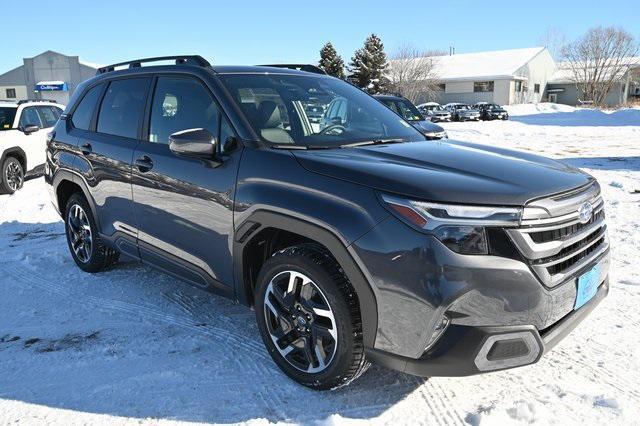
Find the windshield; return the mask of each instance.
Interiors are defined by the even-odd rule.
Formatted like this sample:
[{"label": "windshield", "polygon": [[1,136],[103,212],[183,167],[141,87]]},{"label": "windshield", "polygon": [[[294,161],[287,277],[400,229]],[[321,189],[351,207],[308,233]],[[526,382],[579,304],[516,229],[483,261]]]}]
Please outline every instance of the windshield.
[{"label": "windshield", "polygon": [[0,131],[4,130],[8,130],[12,128],[16,112],[17,109],[12,107],[0,107]]},{"label": "windshield", "polygon": [[418,131],[382,104],[357,88],[340,80],[323,76],[308,75],[247,74],[243,75],[224,75],[220,76],[244,113],[255,132],[265,141],[280,145],[290,145],[317,148],[333,147],[368,141],[389,140],[411,141],[424,139]]},{"label": "windshield", "polygon": [[382,101],[392,110],[402,117],[408,121],[420,121],[424,119],[419,111],[410,101],[398,99],[399,100],[387,99]]}]

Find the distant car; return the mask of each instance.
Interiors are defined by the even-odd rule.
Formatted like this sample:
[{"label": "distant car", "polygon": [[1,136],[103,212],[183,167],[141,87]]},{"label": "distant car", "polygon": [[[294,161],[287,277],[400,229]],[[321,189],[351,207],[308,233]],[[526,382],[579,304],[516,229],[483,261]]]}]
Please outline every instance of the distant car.
[{"label": "distant car", "polygon": [[24,184],[25,176],[41,174],[46,158],[45,150],[48,131],[56,124],[65,107],[52,101],[40,100],[22,100],[20,101],[0,101],[0,194],[11,194],[20,189]]},{"label": "distant car", "polygon": [[504,120],[508,120],[509,116],[507,111],[501,106],[496,104],[488,103],[482,102],[484,103],[479,103],[474,106],[480,113],[480,118],[483,120],[493,120],[497,119]]},{"label": "distant car", "polygon": [[418,110],[422,113],[423,116],[433,122],[451,121],[451,113],[445,109],[439,104],[435,102],[427,102],[417,106]]},{"label": "distant car", "polygon": [[427,139],[434,140],[440,139],[448,137],[445,130],[440,126],[434,124],[425,118],[420,112],[415,105],[405,98],[397,95],[375,95],[374,97],[409,122],[424,135]]},{"label": "distant car", "polygon": [[444,106],[451,113],[452,121],[480,121],[480,112],[477,110],[472,108],[470,105],[462,103],[450,103]]}]

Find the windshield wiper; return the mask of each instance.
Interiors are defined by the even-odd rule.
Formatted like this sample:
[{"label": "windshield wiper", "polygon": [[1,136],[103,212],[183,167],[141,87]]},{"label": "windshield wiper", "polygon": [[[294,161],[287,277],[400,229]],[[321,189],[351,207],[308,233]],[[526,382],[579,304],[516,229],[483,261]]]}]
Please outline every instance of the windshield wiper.
[{"label": "windshield wiper", "polygon": [[402,143],[406,141],[403,139],[395,139],[391,138],[389,139],[377,139],[360,142],[353,143],[349,144],[341,145],[342,148],[347,147],[356,147],[374,145],[380,145],[398,143]]},{"label": "windshield wiper", "polygon": [[271,148],[277,149],[296,150],[311,150],[330,149],[339,148],[340,146],[334,146],[312,145],[306,145],[284,144],[277,144],[275,145],[271,145]]}]

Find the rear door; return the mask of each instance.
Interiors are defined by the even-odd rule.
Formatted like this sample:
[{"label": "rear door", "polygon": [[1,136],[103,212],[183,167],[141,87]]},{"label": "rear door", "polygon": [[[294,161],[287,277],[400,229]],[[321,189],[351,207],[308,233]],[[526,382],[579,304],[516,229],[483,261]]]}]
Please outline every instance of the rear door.
[{"label": "rear door", "polygon": [[[105,237],[114,241],[121,251],[138,257],[135,238],[137,234],[132,204],[131,180],[132,156],[139,139],[146,100],[150,84],[150,77],[129,77],[112,80],[87,92],[87,96],[97,96],[102,100],[93,113],[88,131],[78,133],[78,147],[80,160],[76,164],[84,179],[95,202],[100,230]],[[76,122],[78,111],[72,114],[72,124]]]},{"label": "rear door", "polygon": [[[229,123],[220,109],[212,93],[204,83],[194,77],[183,75],[157,76],[153,97],[148,109],[148,130],[143,141],[138,144],[133,159],[133,200],[139,230],[138,241],[140,253],[143,260],[196,285],[223,293],[231,292],[233,281],[231,242],[233,227],[233,204],[237,171],[242,150],[234,145],[225,146],[225,142],[234,135]],[[220,140],[219,162],[177,156],[169,149],[169,136],[173,133],[192,128],[206,128]]]}]

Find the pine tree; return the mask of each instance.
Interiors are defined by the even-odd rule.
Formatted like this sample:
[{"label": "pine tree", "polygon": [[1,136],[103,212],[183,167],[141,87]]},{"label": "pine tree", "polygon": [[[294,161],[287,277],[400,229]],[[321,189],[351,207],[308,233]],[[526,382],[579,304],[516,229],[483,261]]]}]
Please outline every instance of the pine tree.
[{"label": "pine tree", "polygon": [[384,46],[380,38],[372,33],[366,40],[363,48],[357,49],[349,65],[349,69],[350,73],[349,78],[352,82],[371,94],[375,94],[384,92],[388,86],[388,80],[385,74],[388,65],[387,61],[387,57],[384,51]]},{"label": "pine tree", "polygon": [[333,46],[331,42],[327,42],[320,51],[320,56],[319,67],[323,69],[326,73],[335,77],[343,79],[345,78],[344,66],[344,62],[337,52]]}]

